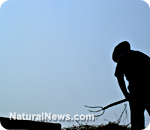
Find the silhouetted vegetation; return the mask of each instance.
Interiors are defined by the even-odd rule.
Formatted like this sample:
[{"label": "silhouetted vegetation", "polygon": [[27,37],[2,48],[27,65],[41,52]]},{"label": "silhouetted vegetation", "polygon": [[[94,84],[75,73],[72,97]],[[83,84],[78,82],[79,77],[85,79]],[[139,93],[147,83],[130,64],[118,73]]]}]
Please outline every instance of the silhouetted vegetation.
[{"label": "silhouetted vegetation", "polygon": [[109,122],[109,123],[104,125],[102,124],[103,125],[94,126],[90,125],[86,125],[74,126],[66,128],[62,128],[62,130],[130,130],[130,126],[129,128],[128,125],[119,125],[118,123],[114,122]]},{"label": "silhouetted vegetation", "polygon": [[126,110],[127,105],[125,103],[124,107],[125,106],[123,111],[122,112],[120,116],[117,120],[118,121],[110,122],[110,120],[107,124],[95,125],[89,125],[85,124],[87,125],[80,124],[77,122],[79,125],[80,126],[74,126],[66,128],[62,128],[62,130],[131,130],[130,126],[129,128],[130,123],[126,125],[119,125],[121,121],[123,115],[125,112],[126,116],[125,116],[127,119],[127,108]]}]

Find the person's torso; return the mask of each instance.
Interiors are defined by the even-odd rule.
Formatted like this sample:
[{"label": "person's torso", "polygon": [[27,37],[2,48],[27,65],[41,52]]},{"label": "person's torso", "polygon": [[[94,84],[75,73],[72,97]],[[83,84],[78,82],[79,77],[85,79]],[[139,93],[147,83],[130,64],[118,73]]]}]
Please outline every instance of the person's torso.
[{"label": "person's torso", "polygon": [[124,62],[122,63],[123,67],[123,70],[127,80],[129,81],[129,84],[139,84],[145,82],[143,83],[149,82],[150,76],[150,58],[146,55],[138,51],[129,51],[129,52],[125,54],[120,57],[121,62]]}]

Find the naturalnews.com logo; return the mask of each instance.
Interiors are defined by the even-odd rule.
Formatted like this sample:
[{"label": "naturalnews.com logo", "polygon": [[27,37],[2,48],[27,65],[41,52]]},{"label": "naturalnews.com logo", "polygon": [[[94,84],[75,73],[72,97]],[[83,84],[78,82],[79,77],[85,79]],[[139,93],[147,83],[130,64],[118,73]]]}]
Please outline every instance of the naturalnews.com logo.
[{"label": "naturalnews.com logo", "polygon": [[56,121],[54,122],[59,121],[69,121],[67,122],[74,121],[95,121],[95,119],[94,115],[90,114],[85,114],[87,115],[82,114],[78,115],[80,114],[75,114],[72,118],[70,114],[53,114],[49,112],[50,113],[42,112],[42,114],[26,114],[24,113],[20,114],[14,113],[16,112],[12,113],[10,111],[10,118],[9,116],[10,120],[14,119],[12,120],[26,120],[41,121]]}]

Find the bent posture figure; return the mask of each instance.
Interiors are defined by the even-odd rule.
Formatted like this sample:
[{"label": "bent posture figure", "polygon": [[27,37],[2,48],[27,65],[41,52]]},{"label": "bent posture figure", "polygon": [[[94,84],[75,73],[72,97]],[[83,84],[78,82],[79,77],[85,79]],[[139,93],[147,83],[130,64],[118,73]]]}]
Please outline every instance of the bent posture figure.
[{"label": "bent posture figure", "polygon": [[[150,104],[149,100],[150,84],[150,57],[141,52],[132,50],[130,48],[130,44],[126,41],[122,41],[124,42],[119,43],[114,49],[112,57],[114,62],[118,63],[117,64],[115,72],[115,76],[117,77],[118,83],[124,95],[129,102],[130,106],[131,116],[131,121],[132,129],[135,130],[140,130],[145,128],[144,112],[145,110],[145,108],[150,116]],[[129,83],[129,84],[128,88],[129,92],[127,90],[124,79],[124,75]]]}]

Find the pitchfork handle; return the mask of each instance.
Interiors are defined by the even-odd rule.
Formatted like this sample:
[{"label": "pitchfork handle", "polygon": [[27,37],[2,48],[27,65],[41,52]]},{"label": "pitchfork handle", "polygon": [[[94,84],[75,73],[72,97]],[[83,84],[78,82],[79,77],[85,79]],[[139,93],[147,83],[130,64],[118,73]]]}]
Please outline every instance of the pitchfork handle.
[{"label": "pitchfork handle", "polygon": [[103,111],[104,110],[108,108],[119,104],[127,101],[127,99],[122,99],[124,100],[120,100],[116,102],[110,104],[105,107],[103,107]]}]

